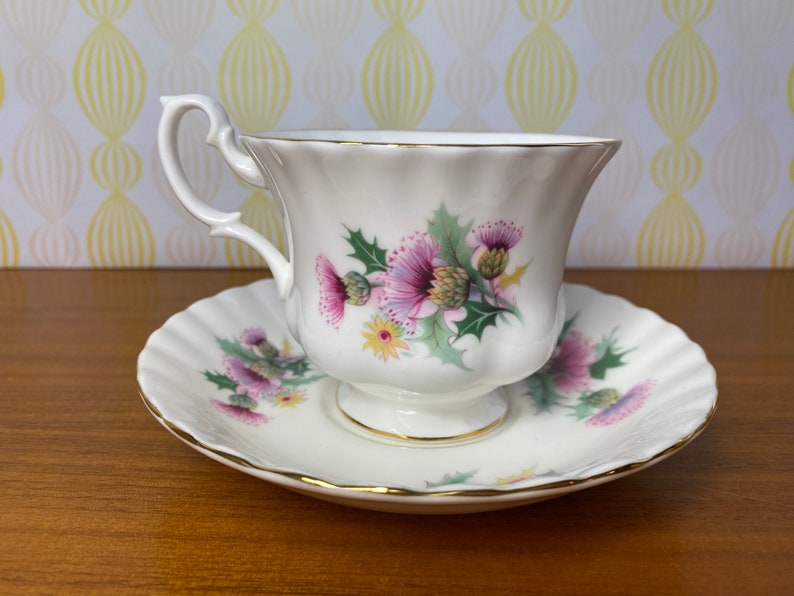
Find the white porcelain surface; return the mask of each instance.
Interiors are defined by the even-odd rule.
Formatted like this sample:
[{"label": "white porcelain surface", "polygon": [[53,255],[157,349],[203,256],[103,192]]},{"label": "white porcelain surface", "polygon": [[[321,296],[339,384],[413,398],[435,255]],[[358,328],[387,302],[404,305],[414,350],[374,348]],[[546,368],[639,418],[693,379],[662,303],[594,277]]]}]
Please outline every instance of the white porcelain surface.
[{"label": "white porcelain surface", "polygon": [[[186,443],[219,462],[278,485],[325,500],[361,508],[408,513],[459,513],[500,509],[531,503],[611,481],[662,460],[688,443],[705,427],[716,407],[716,377],[702,350],[678,328],[649,311],[583,286],[565,285],[570,323],[551,363],[530,381],[524,380],[506,388],[510,409],[505,420],[489,433],[475,439],[452,442],[410,442],[384,439],[360,429],[341,414],[335,402],[336,382],[302,366],[297,345],[288,333],[274,283],[268,280],[229,290],[199,302],[172,317],[150,337],[138,360],[138,384],[145,402],[160,423]],[[284,368],[275,377],[277,384],[240,406],[232,405],[234,392],[246,393],[228,382],[238,374],[232,354],[242,345],[238,339],[264,338],[258,351]],[[255,364],[264,358],[244,348],[239,354]],[[248,383],[248,393],[257,395]]]},{"label": "white porcelain surface", "polygon": [[[238,137],[221,105],[204,95],[165,97],[158,139],[163,168],[178,198],[193,215],[210,226],[212,233],[248,242],[267,260],[285,304],[285,321],[297,343],[320,370],[376,397],[369,406],[347,411],[352,416],[375,409],[390,410],[387,420],[397,419],[406,394],[414,395],[415,423],[399,432],[414,436],[445,436],[491,425],[490,414],[461,425],[455,400],[484,396],[537,370],[550,357],[565,311],[558,298],[570,236],[587,191],[621,143],[613,139],[553,135],[395,131],[311,131]],[[197,107],[211,119],[207,143],[220,149],[230,167],[249,183],[268,189],[284,214],[286,254],[282,255],[267,239],[239,221],[239,214],[220,212],[203,203],[192,190],[178,159],[177,131],[182,114]],[[360,422],[377,427],[383,417],[376,413]],[[393,424],[387,423],[380,429],[391,433]],[[471,411],[492,412],[484,405]]]}]

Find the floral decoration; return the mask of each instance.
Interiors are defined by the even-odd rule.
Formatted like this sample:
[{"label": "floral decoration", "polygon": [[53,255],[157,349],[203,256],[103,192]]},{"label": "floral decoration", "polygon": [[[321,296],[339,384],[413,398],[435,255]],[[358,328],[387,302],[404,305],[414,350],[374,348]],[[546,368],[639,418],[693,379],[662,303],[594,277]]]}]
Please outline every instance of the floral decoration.
[{"label": "floral decoration", "polygon": [[603,383],[611,369],[622,367],[626,364],[624,357],[633,350],[619,348],[616,329],[596,342],[575,329],[576,315],[564,324],[552,357],[540,370],[525,380],[528,395],[533,401],[540,413],[556,407],[569,408],[571,416],[579,420],[586,420],[586,424],[592,426],[607,426],[625,418],[640,408],[649,396],[655,385],[655,380],[647,379],[623,391]]},{"label": "floral decoration", "polygon": [[310,364],[304,355],[295,352],[286,340],[281,350],[271,343],[263,329],[256,327],[245,329],[235,339],[215,338],[224,353],[222,360],[224,372],[203,371],[205,378],[227,394],[225,399],[212,399],[211,403],[220,411],[250,425],[259,425],[271,421],[275,410],[281,408],[292,408],[307,400],[305,386],[325,376],[313,373]]},{"label": "floral decoration", "polygon": [[[655,379],[646,379],[623,391],[605,383],[610,370],[626,365],[625,357],[633,350],[619,347],[616,329],[596,342],[578,331],[575,326],[576,314],[564,324],[552,358],[537,372],[523,381],[526,387],[526,394],[534,403],[538,412],[547,412],[560,407],[567,408],[572,417],[590,427],[604,427],[625,419],[641,408],[651,394],[656,384]],[[478,469],[462,472],[446,472],[439,480],[425,482],[427,488],[438,488],[461,484],[486,488],[499,488],[542,475],[534,474],[534,467],[527,467],[507,477],[490,480],[478,478]]]},{"label": "floral decoration", "polygon": [[398,246],[390,250],[381,247],[376,237],[367,239],[361,229],[348,231],[345,239],[353,251],[348,255],[356,263],[343,275],[323,253],[316,257],[316,274],[320,289],[319,310],[329,326],[339,329],[347,307],[374,306],[372,316],[361,333],[364,340],[363,347],[385,362],[411,353],[417,344],[425,345],[433,357],[467,370],[462,357],[465,350],[456,345],[458,340],[468,334],[480,339],[486,328],[496,325],[508,315],[520,320],[520,314],[512,299],[511,286],[518,283],[530,263],[517,266],[510,270],[510,251],[522,240],[523,228],[507,221],[491,221],[474,227],[473,222],[463,224],[442,205],[428,221],[426,230],[416,231],[402,238]]}]

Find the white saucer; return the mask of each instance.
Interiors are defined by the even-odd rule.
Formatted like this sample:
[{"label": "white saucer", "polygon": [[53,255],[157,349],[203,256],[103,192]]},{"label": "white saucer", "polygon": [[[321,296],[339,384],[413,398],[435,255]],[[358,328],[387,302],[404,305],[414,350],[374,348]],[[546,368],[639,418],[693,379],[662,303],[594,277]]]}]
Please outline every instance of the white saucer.
[{"label": "white saucer", "polygon": [[[335,401],[335,382],[306,366],[295,342],[289,337],[273,281],[264,280],[202,300],[171,318],[150,337],[138,360],[138,383],[144,402],[163,426],[198,451],[222,463],[291,490],[333,502],[369,509],[408,513],[460,513],[502,509],[535,502],[611,481],[657,463],[688,443],[704,429],[716,409],[716,375],[701,348],[676,327],[650,311],[583,286],[565,285],[569,325],[551,366],[545,373],[507,387],[510,407],[506,420],[487,434],[466,442],[408,442],[382,438],[357,427],[339,413]],[[261,338],[257,328],[264,331],[270,344],[260,343],[256,354],[250,342]],[[250,372],[254,369],[271,374],[272,383]]]}]

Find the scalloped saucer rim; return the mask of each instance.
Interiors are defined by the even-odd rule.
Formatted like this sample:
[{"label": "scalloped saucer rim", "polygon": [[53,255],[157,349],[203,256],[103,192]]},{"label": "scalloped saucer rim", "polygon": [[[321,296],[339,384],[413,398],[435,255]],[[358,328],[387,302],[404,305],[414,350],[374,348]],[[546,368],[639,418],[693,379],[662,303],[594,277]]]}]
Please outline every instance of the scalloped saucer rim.
[{"label": "scalloped saucer rim", "polygon": [[[656,464],[690,443],[709,424],[717,405],[716,373],[700,347],[675,326],[649,310],[585,286],[565,284],[569,309],[577,313],[555,357],[571,366],[534,382],[525,381],[509,386],[511,409],[507,422],[477,441],[417,446],[375,438],[342,418],[335,407],[331,380],[306,372],[306,384],[280,394],[268,395],[264,406],[223,402],[219,398],[235,374],[210,372],[241,343],[222,339],[262,325],[274,341],[282,341],[281,359],[302,357],[286,330],[272,280],[262,280],[200,300],[171,318],[150,336],[138,359],[138,389],[147,408],[164,427],[188,445],[218,462],[294,491],[343,505],[400,513],[464,513],[502,509],[528,504],[609,482]],[[543,445],[559,435],[574,445],[567,460]],[[664,362],[652,381],[643,377]],[[326,441],[319,450],[310,438]],[[302,403],[284,402],[290,395]],[[522,460],[516,451],[533,455]],[[372,456],[361,455],[362,445]],[[290,372],[281,381],[293,381]],[[582,375],[586,363],[590,373]]]}]

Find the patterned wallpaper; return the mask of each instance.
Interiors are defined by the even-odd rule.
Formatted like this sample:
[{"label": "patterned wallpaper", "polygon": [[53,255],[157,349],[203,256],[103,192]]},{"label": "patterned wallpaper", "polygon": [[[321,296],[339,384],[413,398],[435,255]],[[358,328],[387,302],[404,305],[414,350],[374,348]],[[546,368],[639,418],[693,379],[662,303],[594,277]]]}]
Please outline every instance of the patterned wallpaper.
[{"label": "patterned wallpaper", "polygon": [[[220,98],[242,131],[316,127],[526,130],[620,136],[625,144],[591,192],[572,239],[570,266],[673,267],[794,267],[794,0],[39,0],[0,0],[0,266],[256,266],[261,261],[242,245],[212,238],[176,206],[159,168],[155,144],[160,95],[199,91]],[[240,184],[203,142],[206,127],[199,114],[188,115],[180,139],[186,167],[203,196],[221,209],[241,210],[247,223],[281,240],[277,211],[266,193]]]}]

